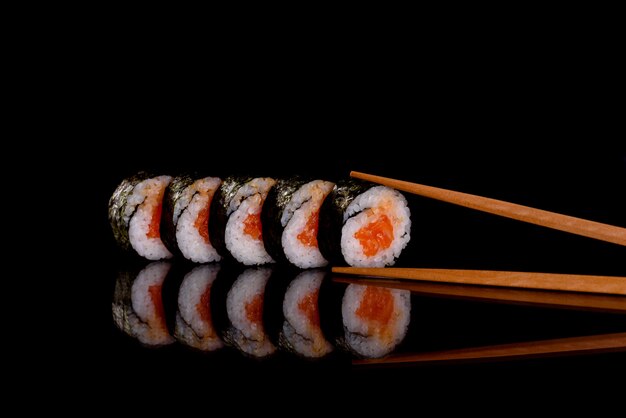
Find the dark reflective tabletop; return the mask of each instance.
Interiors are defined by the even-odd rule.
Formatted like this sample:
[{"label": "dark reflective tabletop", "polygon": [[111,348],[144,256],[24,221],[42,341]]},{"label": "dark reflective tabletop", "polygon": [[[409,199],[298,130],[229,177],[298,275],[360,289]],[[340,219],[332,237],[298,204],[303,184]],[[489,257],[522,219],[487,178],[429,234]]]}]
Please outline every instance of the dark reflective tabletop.
[{"label": "dark reflective tabletop", "polygon": [[[244,267],[228,263],[196,265],[179,261],[154,261],[118,269],[112,301],[112,319],[119,331],[144,349],[164,350],[173,345],[180,345],[179,351],[206,355],[206,361],[218,363],[220,355],[237,358],[234,362],[243,365],[247,361],[269,362],[298,361],[321,364],[343,363],[362,368],[372,365],[410,364],[424,362],[509,360],[519,358],[587,355],[624,350],[626,302],[623,296],[430,283],[363,279],[336,275],[325,269],[299,270],[282,266]],[[454,357],[460,349],[487,351],[483,354]],[[568,347],[541,347],[562,342]],[[489,351],[501,350],[490,358]]]},{"label": "dark reflective tabletop", "polygon": [[[153,263],[124,255],[115,247],[106,218],[107,200],[121,179],[141,169],[172,173],[186,169],[202,169],[215,176],[249,172],[256,175],[308,174],[333,180],[355,170],[482,195],[606,223],[626,227],[626,206],[622,195],[626,189],[626,154],[610,151],[565,155],[502,152],[497,158],[481,154],[372,155],[364,158],[348,149],[310,152],[306,158],[296,151],[277,152],[284,164],[268,164],[263,161],[270,153],[257,150],[239,158],[235,166],[228,157],[206,160],[195,154],[186,159],[167,158],[155,151],[144,156],[138,144],[113,168],[101,167],[106,174],[94,191],[94,220],[98,249],[74,269],[80,279],[71,296],[89,294],[90,300],[78,303],[88,314],[74,324],[87,337],[94,356],[76,337],[71,350],[91,368],[89,373],[147,387],[188,387],[190,381],[198,378],[208,386],[218,378],[222,387],[234,390],[244,382],[264,386],[267,375],[283,379],[281,389],[296,389],[287,382],[305,382],[318,375],[329,379],[328,387],[338,388],[345,379],[364,389],[396,377],[433,381],[466,381],[476,375],[492,377],[571,374],[575,371],[599,376],[625,367],[623,339],[626,332],[626,298],[615,296],[423,283],[353,282],[347,277],[335,276],[327,270],[301,270],[282,265],[249,268],[233,263],[199,265],[179,259]],[[626,248],[406,194],[411,210],[412,239],[395,266],[547,272],[625,276]]]}]

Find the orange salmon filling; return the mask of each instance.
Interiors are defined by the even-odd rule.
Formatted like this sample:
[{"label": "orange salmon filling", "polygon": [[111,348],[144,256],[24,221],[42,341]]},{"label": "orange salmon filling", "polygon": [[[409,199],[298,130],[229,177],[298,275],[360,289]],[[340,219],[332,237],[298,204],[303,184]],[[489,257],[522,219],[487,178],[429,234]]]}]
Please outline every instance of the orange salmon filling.
[{"label": "orange salmon filling", "polygon": [[262,236],[262,227],[260,217],[260,212],[253,214],[249,214],[244,221],[244,233],[250,236],[256,240],[261,240]]},{"label": "orange salmon filling", "polygon": [[318,307],[317,303],[318,301],[319,290],[308,294],[304,297],[298,302],[298,306],[299,310],[303,313],[310,322],[316,326],[320,326],[320,321]]},{"label": "orange salmon filling", "polygon": [[149,238],[160,238],[160,223],[162,211],[162,195],[159,199],[158,203],[154,208],[152,214],[151,220],[146,237]]},{"label": "orange salmon filling", "polygon": [[165,320],[165,316],[163,304],[161,296],[162,285],[153,285],[148,288],[148,292],[151,300],[154,307],[157,324],[161,329],[166,330],[167,328]]},{"label": "orange salmon filling", "polygon": [[263,296],[259,294],[254,297],[251,301],[246,303],[245,306],[246,317],[250,322],[255,323],[261,323],[262,319],[263,305]]},{"label": "orange salmon filling", "polygon": [[194,227],[195,227],[200,235],[206,243],[209,243],[209,235],[208,228],[209,216],[209,212],[210,200],[207,205],[199,211],[196,219],[194,223]]},{"label": "orange salmon filling", "polygon": [[200,316],[203,321],[207,323],[211,323],[211,313],[209,308],[210,298],[210,292],[211,288],[210,286],[202,293],[200,300],[196,305],[196,310]]},{"label": "orange salmon filling", "polygon": [[387,326],[390,322],[392,318],[394,310],[394,300],[390,290],[385,288],[372,286],[367,286],[358,308],[355,313],[359,317],[380,328]]},{"label": "orange salmon filling", "polygon": [[389,248],[393,240],[393,226],[391,220],[387,216],[383,214],[374,221],[369,223],[354,234],[354,238],[358,239],[365,255],[365,256],[370,257],[375,255],[380,251]]},{"label": "orange salmon filling", "polygon": [[303,230],[297,236],[297,238],[303,245],[313,247],[317,247],[318,245],[317,237],[319,220],[319,211],[315,211],[317,212],[312,213],[307,222]]}]

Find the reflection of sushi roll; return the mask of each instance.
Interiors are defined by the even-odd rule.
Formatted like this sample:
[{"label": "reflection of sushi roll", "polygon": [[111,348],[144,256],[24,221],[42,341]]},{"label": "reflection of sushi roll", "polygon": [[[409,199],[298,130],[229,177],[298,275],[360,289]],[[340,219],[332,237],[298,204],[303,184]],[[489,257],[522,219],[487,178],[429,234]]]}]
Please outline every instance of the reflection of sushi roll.
[{"label": "reflection of sushi roll", "polygon": [[172,257],[171,253],[162,242],[160,235],[160,223],[164,190],[171,180],[170,176],[151,177],[145,173],[140,173],[135,176],[124,180],[116,189],[109,201],[109,219],[117,243],[126,250],[133,250],[140,255],[150,260],[155,260]]},{"label": "reflection of sushi roll", "polygon": [[342,301],[342,319],[344,330],[343,345],[359,355],[365,357],[380,357],[390,353],[404,340],[409,326],[411,305],[410,300],[410,291],[373,286],[350,284],[346,289]]},{"label": "reflection of sushi roll", "polygon": [[229,290],[226,299],[226,309],[230,326],[224,331],[224,338],[227,343],[234,346],[246,354],[256,357],[264,357],[274,353],[276,349],[265,332],[263,321],[264,297],[265,287],[272,273],[271,268],[251,268],[241,273]]},{"label": "reflection of sushi roll", "polygon": [[170,344],[175,341],[170,334],[167,327],[161,291],[164,281],[171,267],[170,262],[153,262],[140,271],[136,278],[127,272],[122,272],[117,281],[115,291],[113,305],[113,315],[114,321],[118,328],[127,334],[138,339],[141,343],[151,346],[160,346]]},{"label": "reflection of sushi roll", "polygon": [[161,224],[161,232],[163,241],[171,252],[179,252],[186,258],[192,261],[202,263],[217,261],[221,258],[211,243],[208,229],[209,209],[212,198],[221,181],[219,178],[209,177],[195,179],[188,175],[175,177],[166,189],[163,201],[163,218]]},{"label": "reflection of sushi roll", "polygon": [[406,338],[411,317],[411,308],[410,291],[371,286],[353,284],[347,285],[330,280],[322,281],[319,296],[319,304],[321,325],[325,336],[334,344],[347,352],[363,357],[380,357],[391,353]]},{"label": "reflection of sushi roll", "polygon": [[381,267],[394,264],[410,240],[410,211],[404,196],[397,191],[385,186],[377,186],[373,184],[355,180],[349,180],[338,183],[324,202],[320,211],[318,239],[321,252],[325,258],[335,264],[346,263],[352,266],[371,267]]},{"label": "reflection of sushi roll", "polygon": [[210,214],[209,233],[213,245],[222,256],[229,254],[238,261],[246,265],[255,265],[269,263],[274,261],[265,249],[262,237],[262,229],[260,217],[262,206],[269,190],[276,182],[270,178],[243,178],[229,177],[222,182],[211,204]]},{"label": "reflection of sushi roll", "polygon": [[213,326],[210,303],[211,288],[220,268],[219,264],[210,264],[196,267],[189,272],[184,278],[178,293],[178,311],[176,315],[175,336],[178,340],[191,347],[204,351],[214,351],[224,346]]},{"label": "reflection of sushi roll", "polygon": [[263,236],[266,250],[276,260],[286,260],[300,268],[324,267],[328,262],[319,251],[317,238],[319,209],[325,198],[332,189],[333,183],[321,180],[308,181],[298,178],[283,180],[278,180],[275,186],[269,191],[262,213]]},{"label": "reflection of sushi roll", "polygon": [[318,293],[326,272],[319,270],[309,270],[301,273],[290,283],[285,293],[282,307],[285,320],[283,324],[280,336],[281,345],[305,357],[314,358],[324,357],[334,349],[323,335],[320,325],[320,319],[318,307]]}]

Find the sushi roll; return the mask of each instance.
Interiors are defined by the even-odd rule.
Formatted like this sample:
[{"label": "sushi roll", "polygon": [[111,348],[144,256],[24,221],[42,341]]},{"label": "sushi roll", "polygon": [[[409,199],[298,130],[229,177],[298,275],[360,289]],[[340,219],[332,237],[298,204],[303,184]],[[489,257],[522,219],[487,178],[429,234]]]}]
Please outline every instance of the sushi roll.
[{"label": "sushi roll", "polygon": [[221,182],[220,178],[212,177],[207,177],[196,179],[187,174],[173,178],[165,190],[163,201],[163,210],[161,224],[161,234],[163,242],[171,253],[180,253],[184,257],[194,262],[205,263],[219,261],[221,257],[211,243],[208,228],[210,204],[214,194]]},{"label": "sushi roll", "polygon": [[128,335],[137,339],[143,344],[149,346],[161,346],[168,345],[174,342],[174,338],[170,334],[167,325],[163,306],[162,293],[163,283],[171,268],[171,263],[164,261],[152,262],[144,268],[135,276],[130,271],[122,271],[118,277],[116,284],[112,309],[114,322],[119,329]]},{"label": "sushi roll", "polygon": [[171,181],[171,176],[151,176],[142,172],[130,178],[123,180],[114,192],[109,201],[109,219],[116,242],[125,250],[130,250],[147,259],[152,260],[168,259],[173,256],[161,240],[160,229],[163,196],[165,189]]},{"label": "sushi roll", "polygon": [[411,225],[409,208],[405,197],[399,192],[391,188],[357,180],[351,179],[337,183],[322,205],[320,211],[318,240],[321,254],[333,264],[345,264],[361,267],[381,267],[393,265],[410,240]]},{"label": "sushi roll", "polygon": [[247,355],[258,358],[265,357],[274,353],[276,348],[269,338],[265,331],[263,319],[265,288],[272,273],[272,269],[265,267],[245,269],[233,283],[226,296],[226,310],[230,326],[225,330],[223,336],[225,341]]},{"label": "sushi roll", "polygon": [[332,343],[347,353],[364,358],[375,358],[384,356],[395,350],[406,338],[411,318],[411,296],[410,291],[370,285],[349,284],[337,283],[329,280],[322,283],[319,295],[320,321],[323,332]]},{"label": "sushi roll", "polygon": [[333,351],[333,347],[327,340],[322,332],[320,325],[320,317],[318,307],[318,298],[320,287],[325,276],[326,272],[322,270],[308,270],[299,274],[289,285],[285,293],[282,306],[284,321],[280,335],[280,345],[306,358],[321,358]]},{"label": "sushi roll", "polygon": [[265,248],[262,235],[263,231],[260,217],[263,204],[271,187],[275,184],[275,180],[271,178],[251,178],[229,177],[223,181],[211,203],[210,213],[209,234],[213,245],[221,256],[225,256],[229,254],[236,260],[245,265],[259,265],[274,262],[273,258],[268,254]]},{"label": "sushi roll", "polygon": [[328,262],[319,251],[317,238],[318,230],[319,210],[324,200],[335,184],[327,181],[319,180],[308,181],[300,178],[280,179],[269,192],[262,211],[262,223],[265,248],[272,258],[278,261],[287,261],[296,266],[304,269],[327,266]]},{"label": "sushi roll", "polygon": [[208,264],[196,267],[186,274],[179,289],[178,298],[178,310],[176,315],[174,336],[183,343],[193,348],[207,352],[216,350],[223,347],[223,343],[219,337],[213,325],[210,302],[210,297],[212,285],[215,280],[220,269],[219,264]]}]

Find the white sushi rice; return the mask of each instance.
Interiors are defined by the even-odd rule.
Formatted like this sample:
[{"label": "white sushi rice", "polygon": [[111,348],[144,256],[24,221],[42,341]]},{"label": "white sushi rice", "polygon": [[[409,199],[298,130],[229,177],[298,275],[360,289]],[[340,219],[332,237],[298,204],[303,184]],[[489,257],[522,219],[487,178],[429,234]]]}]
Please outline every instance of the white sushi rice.
[{"label": "white sushi rice", "polygon": [[215,329],[214,329],[212,321],[202,316],[202,309],[210,309],[210,305],[202,306],[203,301],[203,296],[209,292],[213,283],[221,267],[217,264],[209,264],[196,267],[186,274],[179,289],[178,300],[178,311],[176,315],[175,332],[175,337],[182,342],[194,348],[204,351],[214,351],[224,346]]},{"label": "white sushi rice", "polygon": [[411,305],[410,298],[410,291],[397,289],[387,289],[393,298],[393,309],[389,323],[384,325],[368,321],[357,314],[359,308],[368,287],[364,285],[350,284],[346,289],[342,301],[342,317],[345,333],[345,341],[350,348],[363,357],[372,358],[382,357],[395,349],[398,344],[404,340],[409,326]]},{"label": "white sushi rice", "polygon": [[151,224],[153,213],[156,207],[162,204],[164,190],[171,181],[171,176],[160,176],[145,180],[137,184],[128,198],[123,215],[124,224],[129,225],[129,239],[132,247],[139,255],[151,260],[155,260],[171,258],[173,255],[164,245],[160,237],[151,238],[147,236]]},{"label": "white sushi rice", "polygon": [[257,357],[263,357],[271,354],[275,352],[276,348],[271,342],[265,332],[264,327],[262,322],[250,321],[245,308],[257,298],[264,298],[265,287],[272,272],[270,268],[254,268],[245,270],[236,280],[228,292],[226,302],[227,314],[232,326],[229,332],[229,341],[245,353]]},{"label": "white sushi rice", "polygon": [[304,244],[298,237],[306,227],[311,216],[316,216],[324,200],[335,184],[330,182],[321,180],[316,180],[305,184],[296,191],[287,205],[284,210],[281,219],[281,224],[284,228],[281,239],[281,242],[285,255],[290,262],[300,268],[313,268],[326,266],[328,263],[321,253],[317,245],[313,246]]},{"label": "white sushi rice", "polygon": [[300,303],[306,298],[318,293],[326,272],[317,270],[309,270],[301,273],[290,283],[285,293],[283,304],[283,314],[285,318],[282,329],[282,334],[289,344],[297,353],[305,357],[314,358],[323,357],[332,351],[333,347],[325,338],[318,323],[313,323],[307,315],[300,308]]},{"label": "white sushi rice", "polygon": [[153,262],[140,271],[133,283],[131,289],[131,305],[135,315],[129,315],[128,320],[133,334],[141,343],[152,346],[159,346],[173,343],[174,339],[165,326],[165,318],[161,317],[154,303],[150,290],[152,287],[156,286],[160,288],[171,267],[171,263],[162,261],[160,262]]},{"label": "white sushi rice", "polygon": [[[349,265],[359,267],[381,267],[393,265],[410,240],[411,223],[410,218],[410,211],[405,197],[394,189],[384,186],[375,186],[355,198],[346,209],[344,216],[344,223],[341,236],[341,248],[344,259]],[[355,235],[363,228],[383,216],[387,216],[393,227],[393,238],[390,246],[385,249],[381,248],[374,256],[367,256],[359,240]]]},{"label": "white sushi rice", "polygon": [[176,238],[178,246],[183,256],[192,261],[200,263],[205,263],[222,260],[220,256],[210,242],[210,236],[208,243],[200,233],[196,225],[196,221],[201,211],[207,209],[215,192],[221,183],[219,178],[211,177],[207,177],[195,181],[184,190],[181,197],[176,203],[174,208],[173,221],[176,226]]},{"label": "white sushi rice", "polygon": [[244,232],[245,228],[245,222],[249,215],[258,216],[260,213],[265,199],[271,187],[275,184],[275,180],[270,178],[256,178],[241,186],[231,201],[227,211],[228,219],[225,230],[225,241],[226,247],[231,254],[236,260],[245,265],[257,265],[275,262],[265,249],[264,244],[262,239],[258,240]]}]

